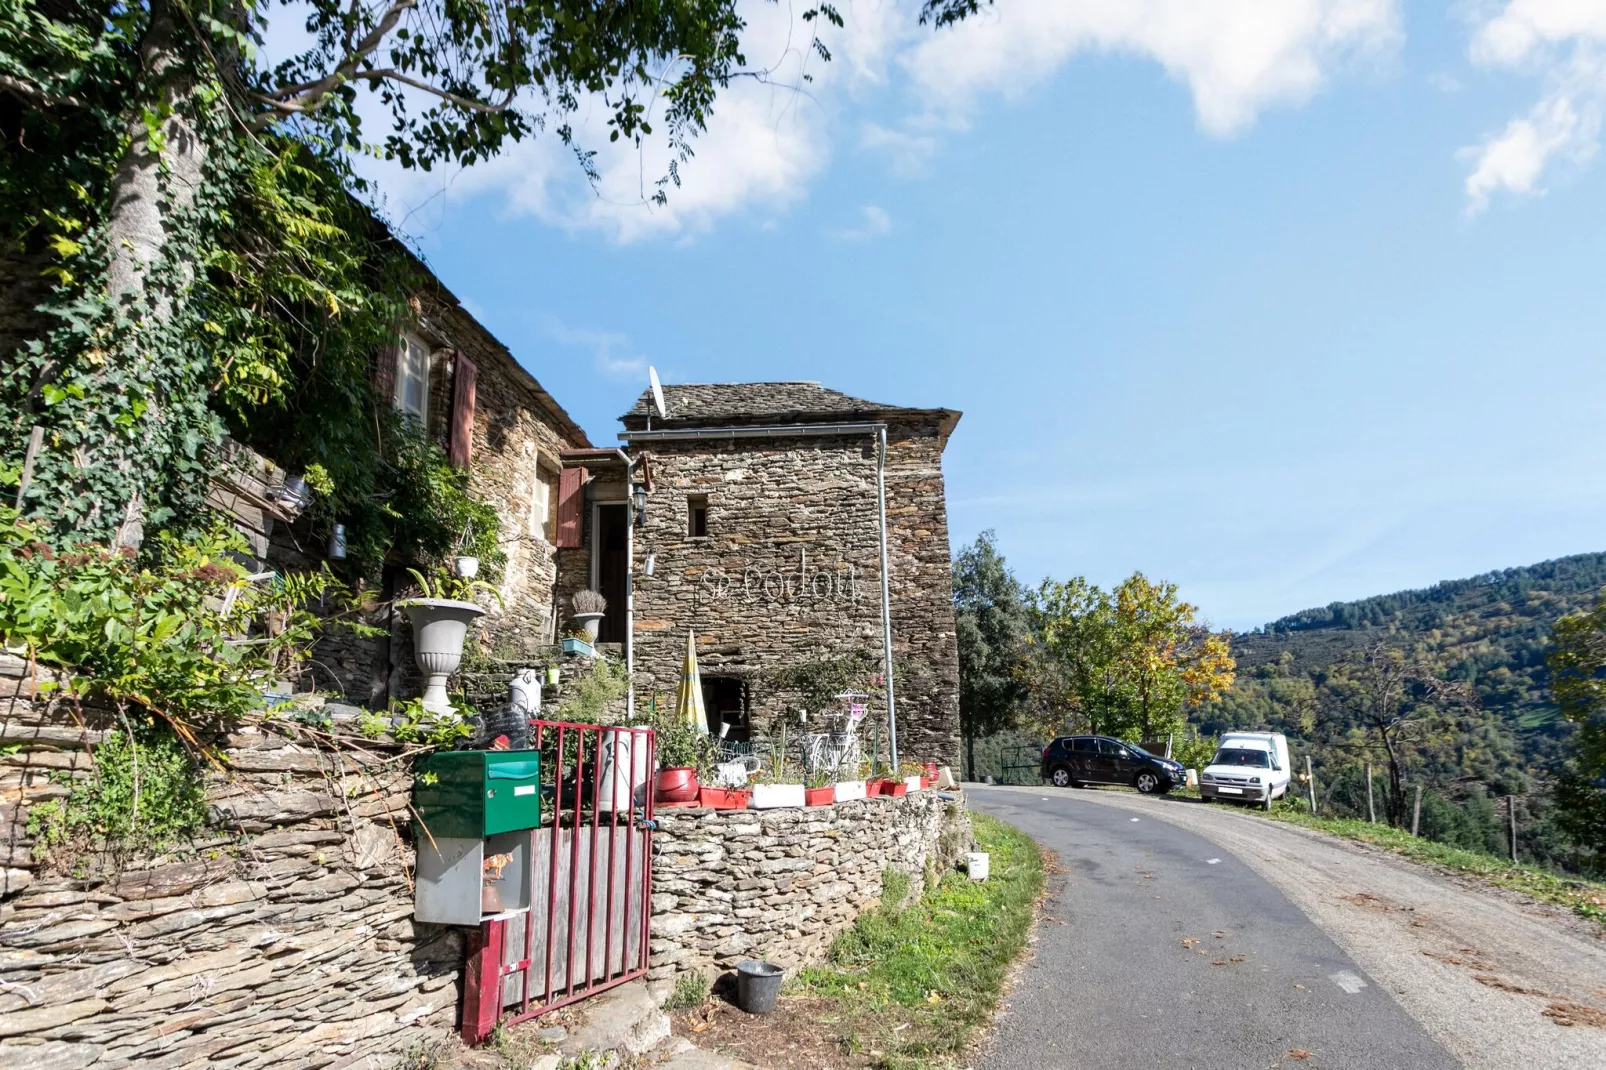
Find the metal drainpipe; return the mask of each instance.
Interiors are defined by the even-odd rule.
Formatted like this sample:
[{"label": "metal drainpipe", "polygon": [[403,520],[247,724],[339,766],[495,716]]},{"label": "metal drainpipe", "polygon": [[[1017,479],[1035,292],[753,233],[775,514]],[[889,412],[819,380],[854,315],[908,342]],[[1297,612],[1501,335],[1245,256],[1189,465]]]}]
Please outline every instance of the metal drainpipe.
[{"label": "metal drainpipe", "polygon": [[884,668],[889,720],[889,743],[892,768],[896,771],[899,766],[896,721],[893,669],[892,632],[890,613],[890,589],[885,486],[884,474],[887,450],[886,430],[884,425],[877,429],[877,479],[884,655]]},{"label": "metal drainpipe", "polygon": [[632,460],[623,449],[615,449],[616,453],[625,464],[625,484],[627,511],[626,555],[627,559],[625,616],[626,620],[625,653],[627,676],[627,718],[634,722],[635,712],[635,686],[633,676],[634,659],[633,654],[634,574],[634,498],[631,482]]}]

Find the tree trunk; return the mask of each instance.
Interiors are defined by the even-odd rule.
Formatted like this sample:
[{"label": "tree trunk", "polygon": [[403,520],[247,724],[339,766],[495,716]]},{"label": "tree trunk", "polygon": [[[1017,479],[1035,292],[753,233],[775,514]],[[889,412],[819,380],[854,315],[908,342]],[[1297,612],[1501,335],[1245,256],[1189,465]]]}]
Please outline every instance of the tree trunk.
[{"label": "tree trunk", "polygon": [[1403,820],[1403,789],[1399,760],[1388,728],[1379,728],[1380,734],[1386,751],[1389,769],[1389,790],[1386,806],[1388,822],[1393,827],[1401,827]]},{"label": "tree trunk", "polygon": [[[142,336],[171,319],[174,303],[194,278],[192,264],[178,264],[172,276],[153,283],[150,269],[168,252],[171,216],[193,205],[201,183],[207,153],[185,109],[194,84],[179,49],[182,30],[169,0],[151,0],[149,23],[139,48],[145,93],[131,105],[124,122],[130,143],[112,181],[107,233],[109,256],[106,281],[108,294],[129,312]],[[104,502],[101,507],[121,509],[116,538],[120,545],[137,547],[142,540],[145,505],[142,493],[136,489],[127,502]],[[106,443],[91,463],[107,464],[124,473],[136,465],[125,440]],[[123,349],[125,360],[138,364],[162,357],[135,343]],[[164,399],[158,391],[149,401],[146,419],[158,420]],[[154,140],[146,121],[146,108],[166,114],[158,121]],[[155,378],[136,366],[136,378],[149,381]]]}]

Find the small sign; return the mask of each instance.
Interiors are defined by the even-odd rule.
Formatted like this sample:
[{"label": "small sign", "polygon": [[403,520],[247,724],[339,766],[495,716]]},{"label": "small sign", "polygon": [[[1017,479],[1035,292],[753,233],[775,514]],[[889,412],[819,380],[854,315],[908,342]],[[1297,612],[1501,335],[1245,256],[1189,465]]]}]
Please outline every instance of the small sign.
[{"label": "small sign", "polygon": [[535,785],[514,786],[514,792],[515,797],[519,796],[532,795],[535,793],[536,789]]}]

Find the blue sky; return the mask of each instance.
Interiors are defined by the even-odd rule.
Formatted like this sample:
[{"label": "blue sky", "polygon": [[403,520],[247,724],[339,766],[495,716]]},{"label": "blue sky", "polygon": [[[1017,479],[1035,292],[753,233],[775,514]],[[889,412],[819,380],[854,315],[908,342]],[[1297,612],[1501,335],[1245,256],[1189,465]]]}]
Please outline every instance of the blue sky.
[{"label": "blue sky", "polygon": [[[669,382],[804,378],[878,401],[964,410],[945,461],[954,545],[989,527],[1023,581],[1080,574],[1109,585],[1136,569],[1177,582],[1217,625],[1243,629],[1303,608],[1606,546],[1606,163],[1595,159],[1606,80],[1606,2],[1539,0],[1447,5],[1365,0],[1000,0],[980,23],[942,36],[917,28],[908,6],[856,4],[808,95],[746,82],[725,106],[667,210],[640,205],[641,180],[661,173],[661,156],[605,152],[603,193],[590,191],[560,149],[536,142],[468,173],[421,177],[382,172],[389,210],[448,284],[601,443],[610,443],[651,362]],[[751,53],[778,56],[777,82],[795,84],[796,58],[783,47],[789,8],[756,5]]]}]

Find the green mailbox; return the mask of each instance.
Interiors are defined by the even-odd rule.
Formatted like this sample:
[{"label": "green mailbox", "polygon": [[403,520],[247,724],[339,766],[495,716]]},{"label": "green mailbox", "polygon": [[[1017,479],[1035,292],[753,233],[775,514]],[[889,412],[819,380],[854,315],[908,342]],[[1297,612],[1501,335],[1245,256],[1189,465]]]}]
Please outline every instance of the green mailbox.
[{"label": "green mailbox", "polygon": [[517,751],[464,751],[436,752],[427,758],[415,776],[414,803],[418,819],[434,838],[479,839],[506,832],[535,829],[540,825],[539,754],[533,750]]}]

